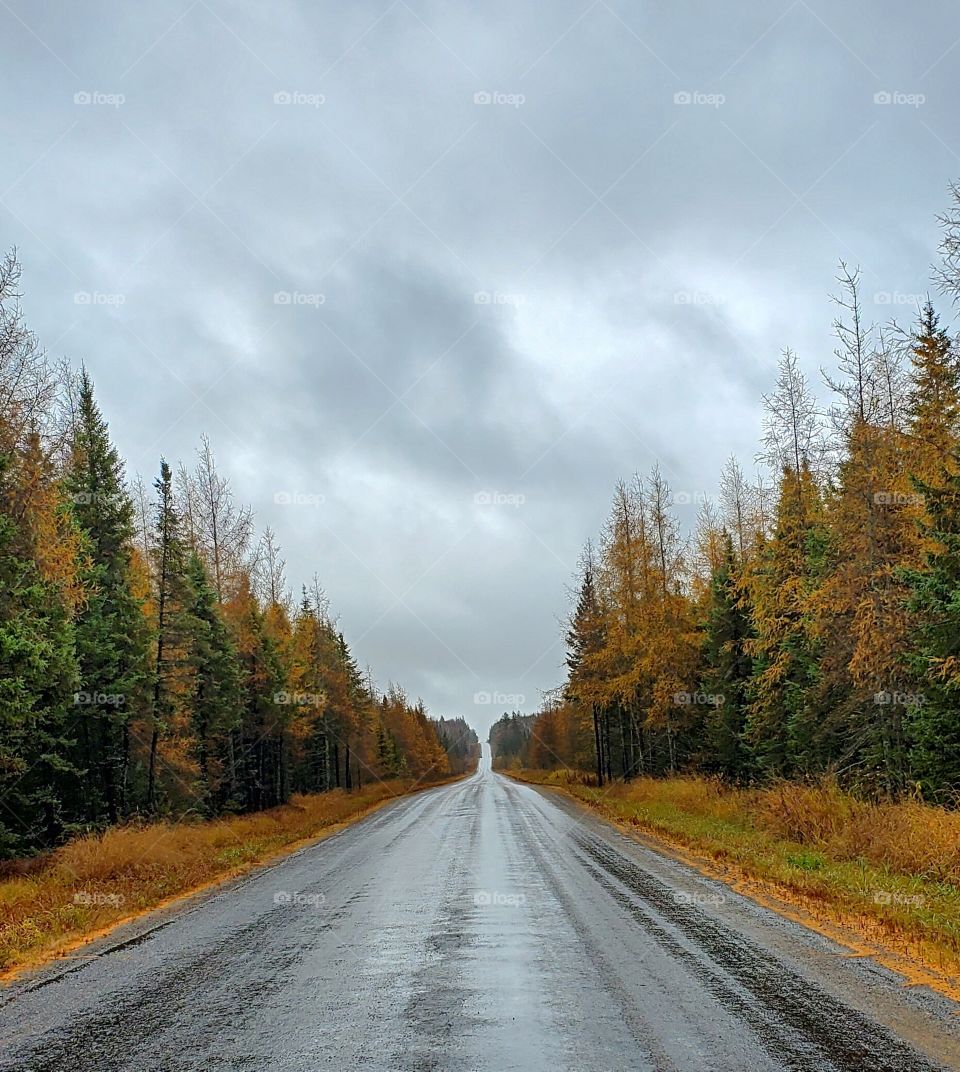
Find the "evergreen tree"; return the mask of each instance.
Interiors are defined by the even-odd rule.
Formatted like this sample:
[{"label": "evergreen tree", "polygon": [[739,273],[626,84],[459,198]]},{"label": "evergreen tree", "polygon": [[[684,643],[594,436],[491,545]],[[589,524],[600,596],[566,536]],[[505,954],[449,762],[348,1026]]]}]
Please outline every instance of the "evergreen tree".
[{"label": "evergreen tree", "polygon": [[568,678],[565,697],[577,706],[582,713],[588,713],[593,743],[594,764],[598,786],[604,784],[605,763],[603,726],[605,698],[600,662],[606,639],[603,615],[595,583],[595,566],[592,545],[588,542],[581,559],[581,578],[576,606],[570,620],[566,637]]},{"label": "evergreen tree", "polygon": [[186,609],[192,599],[186,575],[187,554],[182,537],[180,518],[174,502],[171,469],[165,460],[161,460],[160,474],[154,486],[156,492],[153,558],[154,586],[154,651],[152,699],[149,735],[150,739],[147,766],[146,806],[150,812],[158,809],[157,776],[158,753],[161,736],[173,727],[180,710],[184,692],[185,648],[189,632]]},{"label": "evergreen tree", "polygon": [[147,636],[142,607],[131,588],[130,562],[133,534],[133,507],[124,487],[123,464],[109,438],[107,426],[94,399],[92,383],[85,370],[81,374],[78,405],[64,485],[84,544],[80,578],[86,597],[79,608],[74,627],[81,691],[92,697],[111,697],[109,702],[78,707],[76,763],[83,770],[81,805],[87,819],[116,821],[125,811],[130,712],[141,703],[146,682]]},{"label": "evergreen tree", "polygon": [[0,856],[18,855],[56,843],[66,829],[62,805],[63,787],[77,776],[67,757],[72,746],[67,729],[78,678],[70,617],[58,585],[44,578],[33,554],[29,531],[10,508],[17,491],[10,455],[0,454],[0,799],[3,805],[0,827]]},{"label": "evergreen tree", "polygon": [[704,739],[699,758],[704,768],[735,780],[741,779],[747,773],[748,759],[742,737],[745,723],[752,667],[748,646],[753,634],[747,596],[740,583],[738,562],[731,536],[727,533],[724,559],[712,576],[707,618],[704,624],[700,691],[705,699]]},{"label": "evergreen tree", "polygon": [[960,364],[949,337],[939,325],[939,319],[929,300],[921,312],[920,322],[912,337],[910,354],[913,371],[907,402],[907,428],[913,442],[911,472],[922,480],[937,480],[943,467],[951,457],[960,432]]},{"label": "evergreen tree", "polygon": [[755,634],[747,646],[756,663],[745,735],[752,749],[758,774],[790,777],[813,767],[814,740],[818,735],[820,718],[809,702],[821,670],[810,601],[823,570],[828,537],[822,522],[820,494],[810,469],[804,466],[799,473],[787,467],[782,476],[773,536],[760,549],[748,575]]},{"label": "evergreen tree", "polygon": [[225,805],[230,789],[229,736],[239,727],[239,666],[233,642],[218,609],[216,597],[203,563],[193,551],[189,556],[186,575],[189,600],[185,608],[189,633],[187,661],[190,669],[191,692],[188,699],[199,774],[199,795],[203,810],[213,815]]},{"label": "evergreen tree", "polygon": [[289,793],[287,730],[290,719],[290,706],[282,701],[287,687],[281,654],[266,628],[263,613],[253,593],[249,575],[243,572],[238,578],[236,595],[224,606],[224,612],[238,656],[240,675],[239,729],[234,733],[233,754],[233,806],[245,811],[254,811],[284,803]]},{"label": "evergreen tree", "polygon": [[954,453],[950,470],[939,485],[917,484],[926,501],[929,518],[925,534],[932,543],[923,569],[906,572],[911,608],[915,613],[917,625],[907,662],[922,685],[918,694],[907,694],[907,728],[912,776],[921,786],[927,799],[940,801],[955,800],[960,788],[960,454]]}]

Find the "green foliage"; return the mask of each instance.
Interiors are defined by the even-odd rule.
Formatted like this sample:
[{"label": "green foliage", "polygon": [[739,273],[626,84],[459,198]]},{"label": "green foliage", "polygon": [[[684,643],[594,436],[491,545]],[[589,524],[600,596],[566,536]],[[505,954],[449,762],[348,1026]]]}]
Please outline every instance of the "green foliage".
[{"label": "green foliage", "polygon": [[[76,741],[73,760],[81,771],[78,800],[72,803],[78,817],[93,822],[105,819],[115,823],[126,810],[126,774],[129,757],[129,720],[144,703],[147,680],[148,636],[141,603],[132,592],[130,572],[133,507],[124,485],[122,465],[93,396],[93,385],[84,369],[80,381],[79,404],[70,447],[70,458],[63,483],[82,542],[79,576],[85,595],[74,622],[74,640],[80,678],[80,691],[93,701],[76,707],[73,731]],[[98,702],[96,697],[108,697],[107,702]]]},{"label": "green foliage", "polygon": [[69,612],[56,585],[43,578],[31,551],[29,536],[10,512],[15,480],[8,455],[0,455],[0,800],[4,806],[0,826],[0,855],[22,854],[60,838],[66,823],[62,803],[65,789],[78,775],[69,758],[73,746],[68,734],[79,679]]},{"label": "green foliage", "polygon": [[712,573],[706,620],[703,627],[702,664],[700,692],[706,697],[713,697],[713,702],[706,705],[701,746],[698,750],[698,763],[705,771],[716,773],[735,781],[743,779],[748,772],[749,756],[743,737],[753,665],[748,647],[754,635],[749,606],[749,596],[740,580],[738,564],[730,535],[725,533],[724,559]]},{"label": "green foliage", "polygon": [[906,572],[911,608],[916,613],[917,627],[907,661],[922,686],[922,691],[908,697],[907,729],[912,774],[930,800],[952,800],[960,790],[960,454],[954,453],[950,472],[945,472],[939,487],[918,483],[917,488],[925,497],[929,521],[925,529],[935,545],[927,552],[924,568]]}]

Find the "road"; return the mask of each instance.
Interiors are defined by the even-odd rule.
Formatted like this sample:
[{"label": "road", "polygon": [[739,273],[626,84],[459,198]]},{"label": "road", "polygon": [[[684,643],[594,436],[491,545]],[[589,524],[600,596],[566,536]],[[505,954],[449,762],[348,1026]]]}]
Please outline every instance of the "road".
[{"label": "road", "polygon": [[363,821],[229,888],[115,934],[74,962],[62,962],[4,992],[1,1069],[63,1070],[441,1070],[445,1072],[652,1070],[659,1072],[760,1072],[789,1069],[913,1072],[960,1067],[957,1007],[888,973],[621,834],[554,795],[493,775],[486,764],[469,780],[401,799]]}]

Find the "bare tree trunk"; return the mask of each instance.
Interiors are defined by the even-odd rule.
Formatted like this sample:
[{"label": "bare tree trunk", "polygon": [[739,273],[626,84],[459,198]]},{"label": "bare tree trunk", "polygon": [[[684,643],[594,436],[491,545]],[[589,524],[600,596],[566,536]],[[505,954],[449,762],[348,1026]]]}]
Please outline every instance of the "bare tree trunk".
[{"label": "bare tree trunk", "polygon": [[592,704],[592,714],[593,722],[597,780],[599,788],[604,785],[603,759],[603,753],[601,739],[600,717],[596,704]]}]

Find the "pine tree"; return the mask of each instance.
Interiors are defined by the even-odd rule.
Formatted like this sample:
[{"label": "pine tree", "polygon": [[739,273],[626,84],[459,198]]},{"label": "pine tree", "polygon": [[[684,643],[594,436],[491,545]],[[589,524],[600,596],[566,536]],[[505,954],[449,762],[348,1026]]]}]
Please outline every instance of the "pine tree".
[{"label": "pine tree", "polygon": [[755,636],[747,644],[755,664],[745,736],[751,747],[757,772],[764,775],[791,776],[815,766],[811,754],[818,731],[820,712],[810,706],[811,695],[819,677],[819,654],[811,602],[823,571],[828,537],[822,522],[819,490],[808,467],[798,473],[787,467],[782,476],[773,535],[760,549],[746,576],[753,608]]},{"label": "pine tree", "polygon": [[960,433],[960,364],[949,337],[939,325],[939,319],[929,300],[921,312],[920,322],[912,337],[910,354],[913,371],[907,402],[907,429],[911,439],[910,472],[923,481],[937,481],[943,469],[950,461]]},{"label": "pine tree", "polygon": [[740,583],[738,561],[731,536],[727,534],[724,561],[713,573],[707,617],[703,627],[702,668],[699,690],[705,701],[704,740],[698,756],[704,768],[734,780],[742,779],[748,771],[748,756],[743,737],[753,664],[748,648],[753,632],[746,592]]},{"label": "pine tree", "polygon": [[71,748],[67,727],[78,679],[70,617],[58,585],[44,577],[32,553],[31,539],[25,525],[11,511],[11,502],[18,498],[17,483],[9,455],[0,454],[0,800],[3,804],[3,818],[0,827],[0,856],[19,855],[55,843],[66,829],[62,806],[63,787],[77,776],[67,757]]},{"label": "pine tree", "polygon": [[289,795],[288,748],[288,728],[291,718],[289,704],[282,702],[287,686],[281,654],[266,629],[264,615],[254,595],[249,575],[243,571],[237,578],[235,595],[224,605],[224,615],[237,652],[240,670],[240,729],[233,735],[233,806],[246,811],[256,811],[283,803]]},{"label": "pine tree", "polygon": [[172,727],[180,709],[185,688],[183,679],[186,662],[184,649],[189,631],[185,611],[192,599],[186,575],[187,555],[182,536],[180,518],[174,501],[171,469],[165,460],[161,460],[160,474],[154,486],[156,492],[153,558],[154,588],[154,650],[152,702],[150,712],[150,739],[147,766],[146,805],[150,812],[158,809],[157,778],[158,751],[162,734]]},{"label": "pine tree", "polygon": [[912,776],[921,786],[928,800],[953,801],[960,790],[960,454],[954,453],[950,470],[938,485],[916,483],[925,498],[929,519],[925,534],[931,545],[923,568],[905,572],[904,577],[910,589],[910,605],[916,616],[916,629],[907,662],[921,684],[916,694],[907,694],[907,728]]},{"label": "pine tree", "polygon": [[566,637],[568,678],[565,696],[584,713],[588,712],[593,741],[594,763],[598,786],[604,785],[605,760],[602,729],[604,708],[608,701],[603,683],[601,659],[606,640],[604,619],[595,583],[596,568],[592,546],[588,541],[581,558],[581,576],[576,606],[571,616]]},{"label": "pine tree", "polygon": [[123,465],[109,438],[107,426],[94,399],[92,383],[85,370],[81,373],[79,401],[64,484],[83,543],[81,580],[86,597],[79,609],[74,626],[81,690],[90,696],[110,696],[109,703],[95,703],[78,709],[76,762],[84,771],[81,803],[88,819],[116,822],[125,810],[130,712],[142,702],[146,681],[147,635],[142,606],[131,589],[130,564],[133,534],[133,506],[124,488]]},{"label": "pine tree", "polygon": [[199,794],[202,809],[208,814],[215,814],[225,806],[230,790],[229,736],[239,727],[239,665],[233,642],[218,609],[216,597],[203,563],[196,553],[190,553],[186,572],[188,601],[185,607],[189,635],[187,662],[190,669],[190,692],[188,698],[192,733],[199,771]]}]

